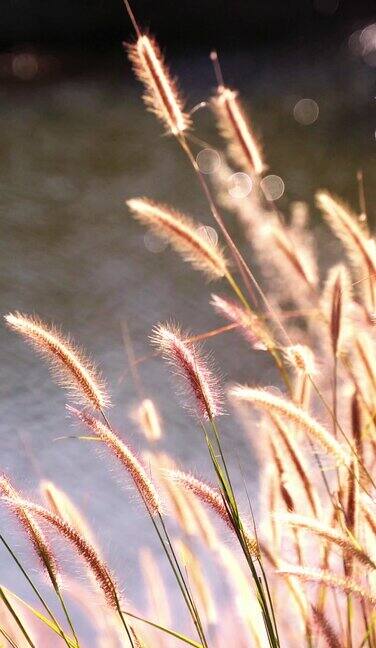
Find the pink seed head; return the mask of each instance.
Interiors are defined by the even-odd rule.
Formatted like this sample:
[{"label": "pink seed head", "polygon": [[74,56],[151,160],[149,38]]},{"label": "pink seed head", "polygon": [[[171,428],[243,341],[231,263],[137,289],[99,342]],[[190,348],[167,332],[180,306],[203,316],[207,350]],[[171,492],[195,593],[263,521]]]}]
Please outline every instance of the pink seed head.
[{"label": "pink seed head", "polygon": [[223,413],[221,392],[218,378],[210,368],[208,361],[194,344],[188,340],[188,336],[183,336],[179,328],[171,323],[155,327],[151,338],[152,342],[181,379],[181,390],[184,404],[201,418],[210,420]]}]

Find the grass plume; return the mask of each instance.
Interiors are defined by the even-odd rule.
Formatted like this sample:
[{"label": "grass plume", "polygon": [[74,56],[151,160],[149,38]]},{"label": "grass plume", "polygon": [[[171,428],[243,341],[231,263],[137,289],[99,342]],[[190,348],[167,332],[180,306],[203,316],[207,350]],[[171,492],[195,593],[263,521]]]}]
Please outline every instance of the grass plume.
[{"label": "grass plume", "polygon": [[119,601],[115,586],[115,582],[107,567],[97,553],[96,549],[90,545],[84,537],[79,533],[67,522],[58,515],[39,505],[24,499],[19,499],[17,502],[18,506],[25,512],[37,517],[54,527],[58,534],[66,538],[76,551],[79,557],[83,559],[94,575],[103,592],[105,598],[109,606],[115,609],[119,608]]},{"label": "grass plume", "polygon": [[42,530],[31,513],[24,509],[20,502],[22,502],[22,496],[14,487],[7,476],[2,475],[0,479],[0,492],[1,496],[8,505],[25,531],[43,568],[46,569],[50,577],[55,584],[58,584],[59,576],[57,562],[49,544]]},{"label": "grass plume", "polygon": [[154,485],[140,461],[129,448],[108,426],[86,412],[68,406],[68,410],[71,415],[80,421],[96,436],[105,444],[111,453],[121,464],[132,479],[137,489],[150,512],[155,515],[162,511],[162,506],[159,494]]},{"label": "grass plume", "polygon": [[350,460],[348,454],[344,449],[332,436],[326,429],[305,411],[287,399],[278,396],[266,390],[241,386],[235,386],[230,391],[230,396],[236,400],[245,402],[250,404],[257,408],[267,412],[287,419],[305,431],[312,440],[317,442],[329,456],[333,457],[338,464],[349,465]]},{"label": "grass plume", "polygon": [[226,87],[220,86],[211,103],[215,114],[217,118],[218,127],[222,135],[228,144],[229,154],[235,163],[239,165],[247,172],[260,176],[266,167],[262,155],[261,149],[240,105],[237,92]]},{"label": "grass plume", "polygon": [[176,374],[181,379],[182,391],[182,399],[185,405],[200,417],[211,420],[223,413],[222,404],[222,397],[218,378],[209,366],[209,362],[204,357],[196,345],[189,341],[188,336],[184,336],[177,326],[170,324],[159,324],[154,330],[151,339],[152,343],[160,352]]},{"label": "grass plume", "polygon": [[155,202],[145,198],[133,198],[126,202],[134,218],[148,227],[154,234],[167,242],[189,263],[196,269],[204,273],[210,281],[224,277],[227,272],[227,262],[220,247],[208,241],[207,237],[201,234],[198,226],[192,219],[172,208]]},{"label": "grass plume", "polygon": [[[231,521],[220,491],[190,474],[179,470],[171,470],[167,472],[169,479],[178,484],[188,491],[192,493],[215,513],[229,528],[233,530]],[[251,553],[256,557],[259,553],[258,544],[256,540],[248,530],[244,526],[245,530],[246,540]]]},{"label": "grass plume", "polygon": [[90,405],[96,410],[100,411],[110,405],[110,399],[103,380],[95,368],[92,362],[85,357],[82,351],[75,346],[69,338],[62,335],[56,327],[44,323],[38,318],[17,312],[4,316],[9,328],[22,336],[37,352],[48,360],[53,374],[59,384],[66,388],[75,401],[86,405]]},{"label": "grass plume", "polygon": [[322,570],[304,566],[290,565],[286,564],[277,569],[279,574],[284,575],[295,576],[303,581],[319,583],[333,589],[337,589],[344,593],[355,597],[369,604],[374,608],[376,605],[376,599],[373,593],[367,590],[358,582],[349,578],[344,578],[327,570]]},{"label": "grass plume", "polygon": [[183,111],[183,102],[178,92],[176,83],[171,77],[156,40],[144,34],[138,37],[136,43],[128,45],[128,54],[136,75],[145,88],[144,99],[147,106],[164,124],[167,131],[175,135],[181,134],[189,127],[191,122],[189,116]]}]

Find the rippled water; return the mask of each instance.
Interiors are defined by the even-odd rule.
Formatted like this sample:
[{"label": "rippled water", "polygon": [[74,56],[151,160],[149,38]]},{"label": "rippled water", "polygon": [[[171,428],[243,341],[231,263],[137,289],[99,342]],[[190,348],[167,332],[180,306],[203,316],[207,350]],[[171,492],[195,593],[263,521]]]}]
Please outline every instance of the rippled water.
[{"label": "rippled water", "polygon": [[[144,195],[165,201],[197,215],[204,224],[213,224],[188,166],[172,139],[161,136],[159,126],[143,109],[137,88],[121,70],[122,63],[115,59],[116,74],[90,73],[72,78],[53,79],[42,85],[8,85],[0,90],[0,189],[1,221],[0,294],[1,314],[16,308],[58,323],[91,353],[107,377],[115,404],[110,417],[138,450],[146,446],[129,416],[139,396],[126,360],[121,325],[127,322],[137,357],[147,357],[138,367],[144,392],[157,401],[164,421],[165,437],[161,447],[168,449],[184,465],[207,474],[208,466],[199,430],[178,405],[162,363],[150,355],[148,336],[154,323],[172,317],[195,332],[207,331],[218,323],[207,302],[212,288],[168,250],[155,254],[145,247],[144,231],[128,217],[124,197]],[[276,58],[241,55],[226,58],[224,66],[227,78],[240,87],[263,137],[272,172],[283,178],[286,192],[280,203],[283,208],[290,198],[311,200],[317,186],[329,186],[353,201],[356,197],[355,173],[361,164],[365,168],[369,199],[376,197],[371,183],[374,136],[370,115],[371,71],[340,50],[301,59],[298,52]],[[72,440],[54,441],[58,437],[73,433],[65,412],[65,395],[51,381],[44,365],[13,335],[1,328],[1,380],[2,402],[0,452],[2,466],[26,492],[34,492],[42,475],[63,487],[86,512],[114,568],[137,601],[143,600],[138,589],[137,551],[142,544],[155,545],[151,527],[137,504],[128,505],[130,492],[122,486],[117,470],[95,454],[91,445]],[[230,334],[211,343],[221,370],[228,379],[271,384],[277,379],[266,357],[250,352],[238,337]],[[239,455],[255,501],[256,466],[239,424],[228,416],[223,421],[223,434],[236,468]],[[188,90],[190,106],[205,98],[213,79],[206,59],[178,60],[177,68]],[[304,127],[293,118],[294,107],[301,98],[312,98],[319,107],[318,121]],[[215,145],[217,141],[206,112],[197,113],[197,134]],[[9,584],[16,584],[4,552],[1,577]],[[8,528],[9,517],[1,517],[8,535],[23,547],[21,540]],[[241,243],[241,234],[231,219],[229,225]],[[27,592],[22,582],[17,581],[18,592]]]}]

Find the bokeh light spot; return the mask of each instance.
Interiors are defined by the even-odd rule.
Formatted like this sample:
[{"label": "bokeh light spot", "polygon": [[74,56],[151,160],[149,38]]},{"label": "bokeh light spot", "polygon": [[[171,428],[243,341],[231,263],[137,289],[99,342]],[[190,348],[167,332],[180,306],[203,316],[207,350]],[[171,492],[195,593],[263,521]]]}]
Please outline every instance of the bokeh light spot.
[{"label": "bokeh light spot", "polygon": [[244,198],[249,195],[252,189],[253,184],[250,176],[243,172],[238,172],[232,175],[231,175],[228,181],[229,185],[228,191],[231,197],[236,199],[240,199]]},{"label": "bokeh light spot", "polygon": [[348,46],[353,55],[362,57],[366,64],[372,67],[376,67],[376,23],[371,23],[363,29],[354,31],[350,36],[348,40]]},{"label": "bokeh light spot", "polygon": [[295,105],[293,111],[293,115],[297,122],[303,125],[310,125],[314,123],[318,118],[319,114],[319,107],[316,101],[312,99],[308,98],[303,98],[298,101]]},{"label": "bokeh light spot", "polygon": [[315,9],[320,13],[328,15],[331,15],[335,13],[339,6],[339,0],[314,0],[313,4]]},{"label": "bokeh light spot", "polygon": [[276,175],[269,175],[261,180],[260,185],[263,192],[267,200],[272,201],[277,200],[282,197],[285,189],[285,185],[283,179]]},{"label": "bokeh light spot", "polygon": [[364,28],[361,33],[359,37],[362,55],[365,62],[372,67],[376,67],[376,23],[373,23]]},{"label": "bokeh light spot", "polygon": [[216,150],[209,148],[202,149],[197,155],[196,161],[201,173],[206,174],[211,174],[216,172],[219,168],[221,164],[221,159],[220,155]]},{"label": "bokeh light spot", "polygon": [[32,54],[28,53],[23,53],[14,56],[12,62],[12,69],[14,76],[24,81],[28,81],[34,79],[38,72],[38,61],[36,57]]},{"label": "bokeh light spot", "polygon": [[198,228],[198,231],[201,236],[210,244],[214,246],[217,245],[218,241],[218,233],[213,227],[204,225]]},{"label": "bokeh light spot", "polygon": [[144,234],[144,244],[147,250],[155,254],[161,253],[165,250],[167,246],[167,242],[154,235],[151,231]]},{"label": "bokeh light spot", "polygon": [[356,30],[349,36],[348,41],[348,46],[351,52],[356,56],[360,56],[362,53],[362,47],[361,43],[360,38],[362,31],[363,30]]}]

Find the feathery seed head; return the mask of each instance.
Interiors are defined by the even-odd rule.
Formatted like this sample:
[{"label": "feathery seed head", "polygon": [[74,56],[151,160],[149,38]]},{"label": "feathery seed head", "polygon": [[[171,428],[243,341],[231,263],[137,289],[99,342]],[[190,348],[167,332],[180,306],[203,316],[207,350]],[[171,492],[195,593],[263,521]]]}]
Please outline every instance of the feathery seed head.
[{"label": "feathery seed head", "polygon": [[191,474],[178,470],[171,470],[173,469],[165,471],[167,477],[173,482],[180,485],[189,492],[191,492],[212,509],[227,524],[229,524],[229,519],[220,491],[216,488],[203,481],[198,479]]},{"label": "feathery seed head", "polygon": [[365,332],[361,331],[355,336],[354,343],[355,357],[359,366],[359,371],[362,381],[369,386],[372,394],[376,391],[376,366],[374,358],[372,337]]},{"label": "feathery seed head", "polygon": [[322,446],[324,450],[329,456],[333,456],[338,464],[343,464],[349,466],[350,460],[348,454],[338,441],[319,423],[305,411],[287,399],[278,396],[264,389],[259,389],[238,385],[229,390],[230,396],[239,401],[250,403],[256,407],[269,413],[279,415],[286,418],[305,431],[312,439]]},{"label": "feathery seed head", "polygon": [[334,355],[340,354],[343,350],[343,348],[351,335],[350,310],[352,303],[351,279],[345,265],[337,265],[330,269],[324,289],[322,300],[322,307],[328,323],[330,332],[331,344]]},{"label": "feathery seed head", "polygon": [[277,471],[278,479],[279,490],[282,500],[288,511],[294,511],[296,507],[294,501],[290,491],[290,486],[288,482],[288,479],[280,451],[279,445],[271,435],[270,440],[270,444],[271,456]]},{"label": "feathery seed head", "polygon": [[327,646],[327,648],[343,648],[343,645],[332,626],[327,617],[322,610],[315,606],[312,606],[312,613],[315,624],[320,632],[321,632]]},{"label": "feathery seed head", "polygon": [[369,603],[374,607],[376,606],[376,598],[374,594],[368,590],[364,589],[362,585],[358,582],[349,578],[345,578],[328,570],[318,569],[301,565],[281,564],[277,572],[282,575],[296,576],[304,581],[319,583],[353,596]]},{"label": "feathery seed head", "polygon": [[357,390],[355,390],[352,396],[351,401],[351,430],[356,452],[359,459],[359,469],[362,469],[364,458],[363,423],[363,419],[362,404],[361,406],[359,395]]},{"label": "feathery seed head", "polygon": [[40,483],[40,491],[47,504],[48,508],[70,524],[74,528],[94,547],[96,543],[93,532],[81,513],[65,492],[55,486],[54,482],[42,480]]},{"label": "feathery seed head", "polygon": [[31,513],[24,510],[20,503],[22,499],[21,495],[13,486],[7,476],[3,474],[0,478],[0,494],[2,498],[13,512],[24,529],[42,565],[47,571],[52,580],[57,583],[59,578],[56,560],[48,544],[44,534]]},{"label": "feathery seed head", "polygon": [[360,223],[356,216],[343,204],[327,192],[323,191],[319,191],[316,196],[317,204],[323,213],[324,217],[335,234],[342,242],[359,280],[359,285],[362,290],[363,299],[366,307],[370,312],[374,312],[376,308],[376,252],[374,244],[367,231]]},{"label": "feathery seed head", "polygon": [[[345,516],[346,526],[351,538],[357,539],[359,536],[359,524],[360,516],[359,503],[360,477],[358,460],[354,459],[352,463],[352,471],[348,474],[347,497]],[[353,561],[354,553],[349,552],[345,565],[346,575],[351,576],[353,572]],[[366,555],[369,556],[365,550]]]},{"label": "feathery seed head", "polygon": [[[200,500],[217,514],[234,533],[234,529],[232,523],[220,492],[218,489],[196,478],[191,474],[178,470],[167,470],[166,474],[168,478],[196,496]],[[250,553],[255,556],[259,555],[258,543],[244,523],[242,523],[244,536],[246,542]]]},{"label": "feathery seed head", "polygon": [[165,478],[165,470],[175,468],[175,464],[169,456],[163,453],[154,454],[146,451],[143,455],[144,461],[152,466],[153,471],[155,471],[158,481],[165,493],[172,510],[175,519],[184,532],[189,535],[194,535],[198,534],[197,525],[192,512],[191,499],[188,499],[188,495],[178,488],[177,485],[170,480]]},{"label": "feathery seed head", "polygon": [[301,235],[298,239],[293,236],[293,232],[280,224],[276,222],[270,225],[270,234],[271,242],[276,251],[279,252],[282,258],[282,263],[286,264],[286,268],[292,268],[295,277],[297,276],[303,287],[308,288],[311,293],[315,291],[319,279],[315,260],[309,246],[304,244],[304,240]]},{"label": "feathery seed head", "polygon": [[345,558],[349,557],[358,560],[361,564],[369,569],[376,570],[376,565],[366,551],[359,546],[353,541],[341,532],[328,525],[321,523],[315,518],[297,514],[289,513],[291,514],[278,514],[278,519],[282,522],[301,529],[305,529],[310,531],[317,536],[335,544],[341,548],[345,554]]},{"label": "feathery seed head", "polygon": [[187,491],[183,491],[178,484],[168,478],[168,470],[176,470],[175,462],[169,456],[164,453],[152,454],[148,453],[148,461],[151,462],[152,467],[156,467],[161,486],[165,491],[172,508],[174,516],[184,533],[190,536],[199,536],[210,549],[217,547],[218,542],[217,535],[211,522],[205,510],[200,501]]},{"label": "feathery seed head", "polygon": [[[155,345],[167,362],[172,366],[176,373],[182,380],[184,404],[201,418],[211,419],[222,414],[222,396],[218,379],[208,365],[207,361],[202,355],[196,346],[188,340],[187,335],[183,337],[179,328],[172,324],[161,325],[156,326],[151,337],[152,344]],[[186,395],[184,387],[188,387]]]},{"label": "feathery seed head", "polygon": [[310,473],[308,465],[306,464],[304,456],[294,439],[292,432],[286,423],[282,421],[280,417],[271,414],[270,416],[281,443],[287,453],[287,457],[294,468],[301,482],[313,512],[316,516],[320,516],[321,508],[320,501],[313,482],[310,478]]},{"label": "feathery seed head", "polygon": [[210,281],[222,278],[227,273],[227,262],[220,247],[210,241],[199,232],[199,228],[193,220],[168,206],[160,204],[145,198],[134,198],[126,202],[134,218],[148,227],[157,236],[168,242],[176,252],[180,254],[184,260],[191,264],[193,268],[204,273]]},{"label": "feathery seed head", "polygon": [[104,382],[94,366],[72,342],[61,334],[55,327],[46,324],[37,318],[16,312],[6,315],[5,319],[9,328],[18,333],[33,346],[35,350],[49,361],[53,374],[56,378],[58,383],[68,390],[75,400],[83,404],[90,404],[95,410],[102,410],[110,404],[110,399],[105,387]]},{"label": "feathery seed head", "polygon": [[189,115],[183,111],[183,102],[180,96],[175,82],[171,77],[160,50],[155,40],[146,35],[140,35],[136,43],[127,46],[129,58],[133,65],[134,72],[145,88],[144,100],[148,108],[164,123],[167,132],[171,132],[175,136],[180,135],[192,124]]},{"label": "feathery seed head", "polygon": [[147,439],[152,442],[160,440],[162,436],[162,430],[158,413],[154,403],[150,398],[145,398],[141,403],[138,409],[138,417],[139,423],[144,434]]},{"label": "feathery seed head", "polygon": [[211,304],[217,312],[231,322],[237,325],[244,336],[254,349],[259,350],[264,350],[273,346],[273,342],[268,334],[264,325],[256,314],[250,311],[247,311],[232,300],[212,294]]},{"label": "feathery seed head", "polygon": [[362,493],[359,498],[359,503],[363,514],[374,536],[376,536],[376,512],[374,506],[374,502],[369,496]]},{"label": "feathery seed head", "polygon": [[266,168],[262,157],[262,153],[259,145],[244,115],[237,97],[238,93],[226,87],[220,86],[217,93],[212,100],[212,107],[217,118],[219,130],[228,143],[229,154],[236,164],[240,164],[245,171],[260,175]]},{"label": "feathery seed head", "polygon": [[153,515],[155,515],[162,510],[162,506],[159,494],[155,486],[149,477],[144,467],[136,456],[122,440],[106,425],[84,411],[80,411],[67,405],[68,411],[85,425],[107,446],[110,451],[118,460],[126,470],[132,479],[145,504]]},{"label": "feathery seed head", "polygon": [[312,350],[306,345],[296,344],[284,348],[284,354],[287,361],[295,370],[302,373],[307,376],[313,376],[316,372],[314,357]]},{"label": "feathery seed head", "polygon": [[92,571],[105,596],[107,602],[110,607],[117,609],[119,602],[114,581],[107,567],[99,556],[95,548],[91,546],[87,540],[75,529],[58,515],[31,501],[20,499],[17,503],[20,508],[26,513],[30,513],[41,518],[55,528],[61,536],[65,537],[73,546],[78,554],[86,563]]}]

